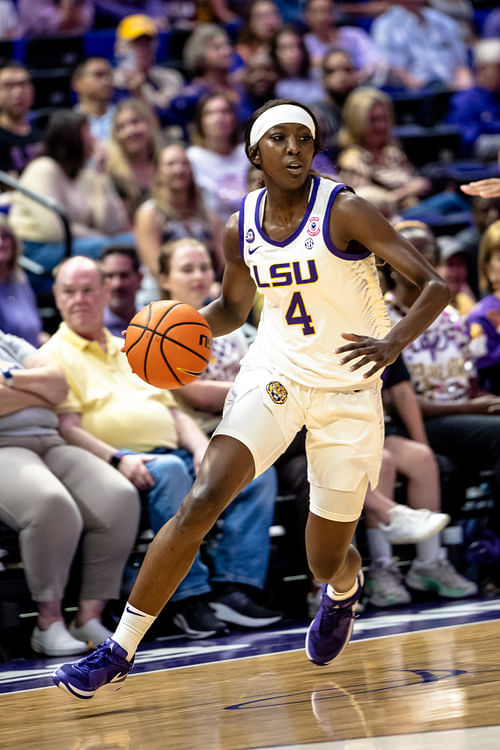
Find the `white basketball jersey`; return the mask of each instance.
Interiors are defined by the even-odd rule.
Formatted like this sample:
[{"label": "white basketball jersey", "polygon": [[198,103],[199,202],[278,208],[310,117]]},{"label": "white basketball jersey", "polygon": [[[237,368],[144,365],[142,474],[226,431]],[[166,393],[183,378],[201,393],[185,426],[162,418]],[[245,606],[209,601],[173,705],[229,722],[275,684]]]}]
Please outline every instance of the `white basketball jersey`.
[{"label": "white basketball jersey", "polygon": [[380,377],[380,373],[363,380],[363,375],[373,364],[351,372],[348,365],[340,365],[341,354],[334,354],[334,349],[348,343],[340,334],[344,332],[383,338],[390,330],[373,254],[366,250],[358,255],[342,252],[333,245],[329,233],[330,215],[336,196],[346,186],[314,175],[308,205],[302,222],[287,239],[279,242],[271,240],[261,226],[266,189],[252,191],[243,199],[239,216],[240,251],[258,290],[263,293],[265,300],[256,338],[241,365],[267,366],[307,386],[342,390],[363,387]]}]

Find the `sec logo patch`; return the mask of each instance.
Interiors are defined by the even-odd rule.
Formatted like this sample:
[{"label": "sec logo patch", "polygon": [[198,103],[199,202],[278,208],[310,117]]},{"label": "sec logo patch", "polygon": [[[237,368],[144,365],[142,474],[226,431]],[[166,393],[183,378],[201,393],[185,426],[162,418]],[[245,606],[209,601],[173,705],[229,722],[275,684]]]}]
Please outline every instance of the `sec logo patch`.
[{"label": "sec logo patch", "polygon": [[284,404],[287,399],[288,395],[287,389],[282,384],[277,381],[272,381],[266,385],[266,390],[268,394],[274,403],[279,404]]}]

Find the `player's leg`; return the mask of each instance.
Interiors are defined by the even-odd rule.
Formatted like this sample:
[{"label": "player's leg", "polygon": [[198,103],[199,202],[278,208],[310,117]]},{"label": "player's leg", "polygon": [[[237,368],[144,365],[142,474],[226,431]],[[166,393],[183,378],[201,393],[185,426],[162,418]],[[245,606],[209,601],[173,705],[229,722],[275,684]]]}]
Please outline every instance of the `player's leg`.
[{"label": "player's leg", "polygon": [[254,473],[254,461],[251,452],[239,440],[224,435],[214,437],[209,444],[195,482],[175,515],[163,526],[150,544],[129,599],[115,633],[91,655],[73,664],[63,664],[53,675],[54,684],[78,699],[91,699],[98,689],[112,683],[119,687],[126,678],[133,665],[135,650],[149,628],[190,568],[204,537],[227,505],[252,478]]},{"label": "player's leg", "polygon": [[242,379],[239,375],[232,387],[237,391],[227,403],[222,421],[210,442],[193,486],[176,513],[158,533],[149,547],[128,602],[115,634],[95,654],[74,664],[63,665],[54,675],[54,683],[78,698],[91,698],[97,689],[111,682],[123,682],[132,666],[135,650],[154,620],[189,569],[204,537],[222,512],[239,492],[256,476],[269,467],[290,442],[300,425],[295,414],[289,417],[286,430],[263,401],[267,397],[265,383],[262,389],[256,383],[258,372],[253,370]]},{"label": "player's leg", "polygon": [[315,579],[323,583],[320,608],[309,628],[306,638],[306,652],[309,659],[317,665],[326,665],[340,654],[349,641],[354,623],[355,606],[361,595],[363,580],[361,570],[361,558],[352,541],[368,484],[368,478],[365,474],[355,490],[338,491],[312,487],[323,499],[323,507],[330,507],[332,517],[335,507],[349,508],[356,517],[350,520],[336,520],[318,515],[318,511],[323,512],[323,508],[312,507],[306,524],[306,548],[310,567]]},{"label": "player's leg", "polygon": [[374,387],[359,392],[345,393],[324,393],[317,390],[311,402],[307,426],[306,450],[310,485],[310,512],[306,529],[306,547],[311,570],[316,579],[323,582],[323,592],[320,608],[309,628],[306,639],[306,652],[310,660],[319,665],[327,664],[339,655],[350,639],[354,620],[354,609],[362,591],[361,557],[351,543],[364,501],[369,482],[375,487],[378,479],[383,449],[383,420],[379,389]]},{"label": "player's leg", "polygon": [[216,435],[210,442],[194,484],[175,515],[158,532],[149,547],[129,599],[130,605],[150,615],[157,615],[171,596],[188,571],[204,538],[222,512],[244,486],[250,482],[254,474],[254,461],[249,449],[240,441],[225,435]]}]

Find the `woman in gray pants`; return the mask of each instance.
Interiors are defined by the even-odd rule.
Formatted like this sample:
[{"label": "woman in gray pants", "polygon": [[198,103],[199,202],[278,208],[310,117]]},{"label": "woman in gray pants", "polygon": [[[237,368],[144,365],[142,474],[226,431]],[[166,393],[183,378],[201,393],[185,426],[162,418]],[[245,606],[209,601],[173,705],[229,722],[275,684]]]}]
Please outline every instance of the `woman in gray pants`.
[{"label": "woman in gray pants", "polygon": [[[31,646],[37,652],[52,656],[63,656],[87,651],[89,646],[103,641],[111,633],[101,624],[101,614],[108,599],[118,598],[123,570],[137,533],[140,505],[136,489],[128,480],[111,466],[84,449],[66,444],[57,431],[58,420],[54,408],[65,398],[67,391],[65,376],[55,365],[47,363],[36,349],[22,339],[0,332],[0,520],[18,532],[20,547],[27,583],[38,610],[38,621],[31,638]],[[82,540],[81,587],[77,615],[67,630],[65,626],[61,604],[72,561],[81,538]]]}]

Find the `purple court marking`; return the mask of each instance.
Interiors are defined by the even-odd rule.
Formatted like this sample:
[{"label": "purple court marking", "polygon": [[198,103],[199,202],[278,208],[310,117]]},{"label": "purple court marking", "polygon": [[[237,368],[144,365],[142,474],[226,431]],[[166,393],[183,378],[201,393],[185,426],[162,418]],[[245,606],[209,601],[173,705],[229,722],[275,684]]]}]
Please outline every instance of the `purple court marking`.
[{"label": "purple court marking", "polygon": [[[284,652],[303,649],[307,624],[301,622],[278,628],[234,633],[227,637],[194,642],[184,638],[170,637],[143,644],[137,654],[132,676],[143,673],[193,666],[260,655]],[[476,598],[457,602],[425,603],[390,611],[378,610],[363,614],[356,623],[352,640],[354,641],[486,621],[500,620],[500,599],[483,599]],[[6,693],[43,688],[51,685],[50,675],[63,661],[59,658],[41,659],[17,659],[0,665],[0,693]]]}]

